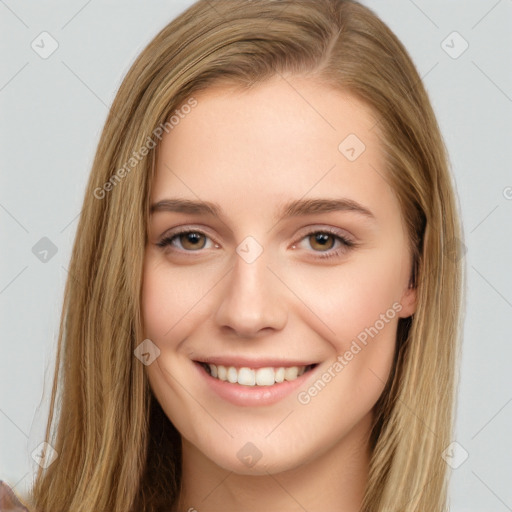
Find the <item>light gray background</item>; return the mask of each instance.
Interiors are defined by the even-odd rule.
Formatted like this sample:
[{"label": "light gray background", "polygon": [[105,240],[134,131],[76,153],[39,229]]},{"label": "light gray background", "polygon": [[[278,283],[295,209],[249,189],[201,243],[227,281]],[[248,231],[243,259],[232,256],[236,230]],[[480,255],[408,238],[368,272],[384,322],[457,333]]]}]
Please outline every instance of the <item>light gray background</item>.
[{"label": "light gray background", "polygon": [[[20,2],[0,0],[0,33],[2,64],[0,71],[1,141],[0,235],[3,255],[0,278],[1,336],[0,381],[0,476],[21,493],[29,486],[36,467],[30,453],[42,440],[64,283],[85,186],[101,130],[113,97],[133,60],[155,34],[192,1],[114,1]],[[510,368],[512,349],[510,330],[512,315],[512,239],[511,234],[512,204],[512,0],[390,1],[367,0],[363,3],[374,8],[410,51],[428,90],[449,150],[457,185],[466,238],[468,293],[456,436],[456,463],[465,449],[470,456],[452,473],[451,494],[452,512],[512,510],[512,378]],[[43,30],[49,32],[59,45],[53,54],[44,60],[30,46]],[[44,264],[31,250],[42,237],[48,237],[59,251]],[[457,31],[470,47],[455,59],[465,43],[452,32]]]}]

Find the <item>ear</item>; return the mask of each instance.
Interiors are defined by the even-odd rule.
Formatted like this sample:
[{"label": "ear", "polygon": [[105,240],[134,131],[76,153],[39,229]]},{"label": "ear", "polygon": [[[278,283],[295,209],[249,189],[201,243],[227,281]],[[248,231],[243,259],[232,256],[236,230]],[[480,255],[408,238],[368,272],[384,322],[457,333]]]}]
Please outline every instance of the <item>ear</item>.
[{"label": "ear", "polygon": [[403,318],[407,318],[415,313],[417,304],[417,290],[414,286],[410,286],[404,290],[400,303],[402,305],[402,309],[400,312],[399,317]]}]

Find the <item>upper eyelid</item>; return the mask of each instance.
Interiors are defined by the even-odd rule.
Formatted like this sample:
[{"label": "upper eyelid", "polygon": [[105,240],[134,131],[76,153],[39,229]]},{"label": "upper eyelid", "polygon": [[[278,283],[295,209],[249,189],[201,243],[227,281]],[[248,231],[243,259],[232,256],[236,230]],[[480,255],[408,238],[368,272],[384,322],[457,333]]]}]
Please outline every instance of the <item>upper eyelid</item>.
[{"label": "upper eyelid", "polygon": [[197,228],[189,226],[181,226],[174,228],[167,231],[160,237],[160,241],[167,239],[171,239],[183,234],[192,233],[199,233],[211,239],[215,243],[217,243],[216,238],[209,234],[206,229],[202,228]]},{"label": "upper eyelid", "polygon": [[338,236],[341,238],[345,238],[351,241],[355,241],[355,237],[346,230],[341,228],[338,228],[330,226],[314,224],[306,226],[300,230],[301,235],[297,235],[300,241],[306,235],[319,232],[324,232],[330,234],[334,236]]},{"label": "upper eyelid", "polygon": [[[298,231],[304,236],[308,234],[319,232],[326,232],[348,238],[354,238],[352,234],[345,229],[319,224],[315,224],[311,225],[305,226]],[[165,231],[160,237],[161,239],[176,236],[185,233],[194,232],[198,232],[207,236],[214,240],[215,236],[210,235],[207,228],[200,226],[196,227],[193,225],[184,225],[182,226],[178,226]]]}]

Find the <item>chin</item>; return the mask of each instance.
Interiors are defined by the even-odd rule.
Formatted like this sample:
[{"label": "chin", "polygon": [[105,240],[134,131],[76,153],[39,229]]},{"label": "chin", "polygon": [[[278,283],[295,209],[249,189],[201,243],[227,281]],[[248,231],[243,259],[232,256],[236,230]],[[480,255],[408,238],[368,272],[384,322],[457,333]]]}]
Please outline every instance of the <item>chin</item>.
[{"label": "chin", "polygon": [[239,475],[256,476],[264,476],[270,474],[276,474],[295,469],[305,462],[301,459],[300,455],[295,454],[293,458],[287,457],[284,453],[268,455],[262,455],[254,465],[249,461],[240,460],[237,456],[233,457],[226,457],[226,452],[218,453],[206,454],[212,461],[216,465],[226,470]]}]

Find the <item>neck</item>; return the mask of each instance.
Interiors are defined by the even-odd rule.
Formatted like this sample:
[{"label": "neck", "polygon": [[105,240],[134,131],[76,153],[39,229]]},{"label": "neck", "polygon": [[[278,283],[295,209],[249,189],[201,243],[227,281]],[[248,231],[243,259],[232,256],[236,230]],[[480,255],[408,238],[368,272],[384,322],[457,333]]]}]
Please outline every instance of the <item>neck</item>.
[{"label": "neck", "polygon": [[238,474],[220,467],[206,457],[186,440],[182,440],[182,483],[180,497],[173,512],[212,512],[221,510],[225,512],[237,512],[244,510],[255,512],[264,512],[277,509],[281,512],[323,512],[327,510],[339,512],[358,512],[361,506],[369,469],[370,454],[368,441],[370,428],[371,415],[367,416],[342,439],[315,458],[292,469],[278,473],[254,476]]}]

